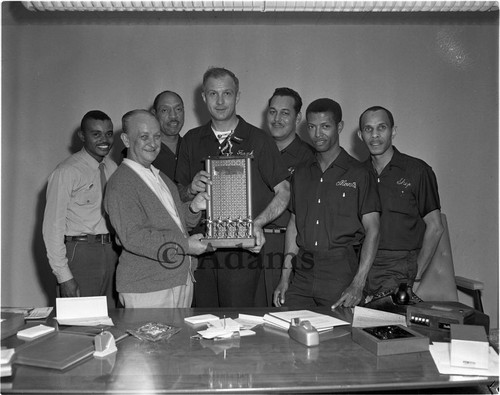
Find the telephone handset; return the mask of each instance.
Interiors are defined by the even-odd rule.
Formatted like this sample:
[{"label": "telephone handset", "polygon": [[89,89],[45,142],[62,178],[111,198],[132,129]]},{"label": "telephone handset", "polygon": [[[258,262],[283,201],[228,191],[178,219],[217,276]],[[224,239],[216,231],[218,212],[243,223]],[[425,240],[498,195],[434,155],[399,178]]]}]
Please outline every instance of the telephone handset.
[{"label": "telephone handset", "polygon": [[410,300],[410,292],[409,294],[407,283],[400,283],[398,290],[393,294],[391,296],[394,303],[400,305],[405,305],[409,304]]}]

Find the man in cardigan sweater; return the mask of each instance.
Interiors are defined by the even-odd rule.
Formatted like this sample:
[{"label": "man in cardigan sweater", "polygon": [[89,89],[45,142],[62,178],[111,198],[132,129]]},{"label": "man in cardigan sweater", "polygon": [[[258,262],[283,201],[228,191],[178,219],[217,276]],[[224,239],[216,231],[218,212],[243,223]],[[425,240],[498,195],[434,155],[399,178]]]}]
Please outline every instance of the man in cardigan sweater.
[{"label": "man in cardigan sweater", "polygon": [[121,303],[127,308],[148,307],[191,307],[193,292],[193,277],[192,272],[196,267],[196,259],[191,257],[206,252],[207,244],[200,241],[202,234],[189,235],[187,231],[197,225],[201,216],[200,211],[206,208],[207,193],[200,193],[191,201],[182,203],[175,185],[171,180],[152,165],[160,150],[161,138],[160,125],[154,116],[146,110],[132,110],[122,117],[122,140],[127,148],[127,156],[108,182],[105,198],[105,207],[123,250],[120,257],[116,275],[117,289]]}]

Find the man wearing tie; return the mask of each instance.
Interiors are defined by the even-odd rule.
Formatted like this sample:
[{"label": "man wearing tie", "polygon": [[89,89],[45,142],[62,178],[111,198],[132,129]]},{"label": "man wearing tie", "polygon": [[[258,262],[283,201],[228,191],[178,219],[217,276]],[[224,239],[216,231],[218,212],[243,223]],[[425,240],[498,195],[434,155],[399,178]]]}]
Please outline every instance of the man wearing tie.
[{"label": "man wearing tie", "polygon": [[102,204],[105,182],[117,168],[116,163],[108,157],[113,141],[113,125],[109,116],[101,111],[93,110],[84,115],[78,135],[84,145],[82,149],[59,164],[49,177],[46,198],[46,204],[43,222],[43,236],[50,265],[59,285],[60,297],[99,296],[106,296],[110,307],[116,306],[113,296],[114,275],[117,259],[117,253],[114,249]]}]

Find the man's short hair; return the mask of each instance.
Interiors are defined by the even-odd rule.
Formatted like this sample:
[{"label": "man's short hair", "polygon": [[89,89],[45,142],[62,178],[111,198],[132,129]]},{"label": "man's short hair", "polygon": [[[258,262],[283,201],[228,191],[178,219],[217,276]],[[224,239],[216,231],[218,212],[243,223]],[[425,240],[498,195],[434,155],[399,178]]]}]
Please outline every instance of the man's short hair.
[{"label": "man's short hair", "polygon": [[302,100],[299,94],[294,90],[290,88],[284,87],[280,87],[282,88],[276,88],[273,94],[269,100],[268,102],[268,106],[272,105],[271,104],[272,99],[276,96],[285,96],[292,97],[294,100],[294,106],[293,106],[296,113],[297,114],[301,111],[302,105]]},{"label": "man's short hair", "polygon": [[314,113],[331,112],[333,115],[333,119],[337,124],[342,121],[342,110],[340,105],[335,101],[331,99],[327,98],[320,98],[310,103],[306,110],[306,118],[309,113]]},{"label": "man's short hair", "polygon": [[144,109],[136,109],[130,111],[126,113],[122,116],[122,132],[128,134],[129,128],[129,123],[131,119],[134,115],[143,114],[147,115],[151,117],[156,120],[156,119],[151,113],[151,112]]},{"label": "man's short hair", "polygon": [[165,90],[157,95],[154,100],[153,107],[153,108],[156,112],[158,103],[159,99],[160,101],[161,96],[167,93],[173,94],[174,95],[178,97],[182,104],[183,105],[184,105],[183,101],[180,95],[175,92],[169,90]]},{"label": "man's short hair", "polygon": [[362,117],[368,112],[381,111],[385,111],[389,119],[390,127],[391,128],[395,127],[394,126],[394,119],[392,113],[387,109],[381,106],[372,106],[364,111],[360,116],[359,119],[359,127],[360,131],[362,128],[361,121],[362,121]]},{"label": "man's short hair", "polygon": [[81,123],[80,127],[83,132],[84,130],[87,122],[91,120],[97,120],[104,121],[108,120],[111,122],[110,118],[107,114],[102,111],[98,110],[91,110],[84,115],[81,121]]},{"label": "man's short hair", "polygon": [[206,83],[209,78],[216,78],[214,79],[220,78],[226,76],[228,76],[232,78],[236,87],[236,92],[240,91],[239,90],[239,81],[238,79],[233,72],[224,68],[220,67],[211,67],[204,73],[203,78],[203,90],[205,89]]}]

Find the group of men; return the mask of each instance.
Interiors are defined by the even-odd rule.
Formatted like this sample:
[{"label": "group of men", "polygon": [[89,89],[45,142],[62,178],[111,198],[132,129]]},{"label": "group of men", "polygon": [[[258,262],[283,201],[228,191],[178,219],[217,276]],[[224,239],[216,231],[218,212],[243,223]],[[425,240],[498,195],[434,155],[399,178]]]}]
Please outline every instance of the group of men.
[{"label": "group of men", "polygon": [[[246,122],[235,110],[240,97],[239,79],[226,68],[212,67],[203,76],[202,97],[210,114],[211,121],[180,136],[184,121],[184,105],[180,95],[166,90],[157,96],[151,110],[133,110],[123,115],[121,139],[126,148],[125,157],[119,167],[108,157],[113,141],[113,126],[109,117],[101,111],[90,111],[83,117],[79,134],[84,148],[59,164],[49,178],[43,232],[49,262],[57,280],[61,297],[106,295],[110,306],[115,306],[114,283],[120,304],[126,308],[155,307],[220,307],[285,306],[296,308],[319,306],[353,306],[394,291],[403,282],[412,288],[426,270],[443,231],[436,178],[431,168],[422,161],[399,152],[392,144],[396,131],[392,114],[384,107],[370,107],[360,115],[358,136],[367,146],[370,156],[365,163],[358,162],[339,145],[339,136],[343,129],[342,110],[336,101],[324,98],[313,101],[306,109],[305,116],[310,145],[297,135],[302,118],[302,98],[291,88],[277,88],[269,100],[267,111],[268,133]],[[205,158],[228,153],[251,157],[252,219],[255,246],[250,248],[213,248],[204,238],[203,212],[210,197],[207,192],[211,177],[204,167]]]}]

